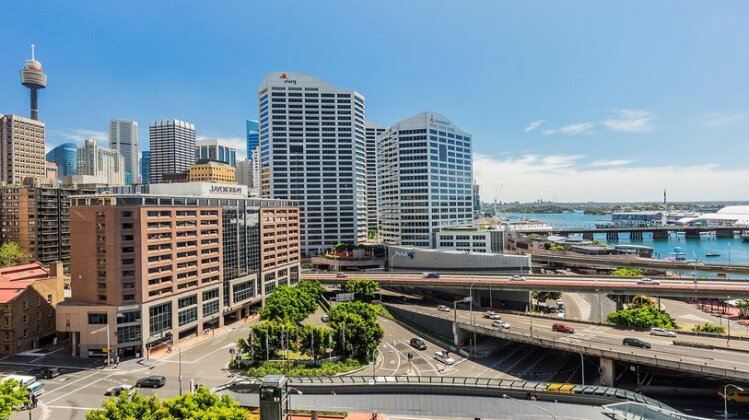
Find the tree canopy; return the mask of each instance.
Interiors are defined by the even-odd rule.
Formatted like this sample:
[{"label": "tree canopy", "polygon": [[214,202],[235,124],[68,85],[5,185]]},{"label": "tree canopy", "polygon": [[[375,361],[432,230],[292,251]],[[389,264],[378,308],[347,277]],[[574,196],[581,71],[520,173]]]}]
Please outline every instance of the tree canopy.
[{"label": "tree canopy", "polygon": [[384,335],[384,329],[377,323],[377,310],[373,305],[360,302],[347,302],[335,305],[329,312],[330,324],[336,339],[336,347],[341,354],[363,360],[369,357],[375,351]]},{"label": "tree canopy", "polygon": [[379,290],[379,283],[373,280],[365,279],[351,279],[344,283],[343,287],[346,292],[353,293],[355,294],[355,300],[363,302],[371,302],[376,296]]},{"label": "tree canopy", "polygon": [[615,270],[611,273],[612,276],[625,277],[639,277],[643,275],[643,271],[641,269],[635,268],[624,267],[620,267]]},{"label": "tree canopy", "polygon": [[562,292],[557,292],[537,291],[532,291],[532,295],[536,300],[540,302],[544,302],[548,300],[559,300],[562,296]]},{"label": "tree canopy", "polygon": [[10,379],[0,381],[0,419],[5,419],[9,418],[12,412],[28,402],[28,393],[26,389],[20,386],[20,382]]},{"label": "tree canopy", "polygon": [[725,334],[725,327],[716,325],[709,322],[701,325],[696,325],[692,327],[692,331],[696,332],[700,332],[718,334]]},{"label": "tree canopy", "polygon": [[17,265],[25,263],[28,261],[28,255],[17,243],[8,241],[10,242],[4,242],[0,247],[0,267],[8,267]]},{"label": "tree canopy", "polygon": [[616,325],[647,328],[648,327],[656,327],[668,329],[673,329],[677,328],[675,320],[667,313],[658,309],[651,305],[643,305],[621,310],[611,313],[607,317],[607,321]]},{"label": "tree canopy", "polygon": [[191,393],[161,401],[157,396],[143,396],[136,392],[132,394],[124,392],[117,397],[112,397],[103,403],[101,408],[95,409],[87,413],[86,420],[166,420],[177,419],[200,420],[244,420],[248,418],[249,412],[239,407],[236,401],[227,396],[220,397],[201,386],[195,393]]},{"label": "tree canopy", "polygon": [[318,305],[318,299],[322,292],[322,288],[318,282],[314,281],[304,281],[295,287],[283,286],[277,287],[270,296],[266,299],[265,304],[260,313],[260,318],[264,320],[280,320],[289,321],[295,323],[301,322],[314,312]]}]

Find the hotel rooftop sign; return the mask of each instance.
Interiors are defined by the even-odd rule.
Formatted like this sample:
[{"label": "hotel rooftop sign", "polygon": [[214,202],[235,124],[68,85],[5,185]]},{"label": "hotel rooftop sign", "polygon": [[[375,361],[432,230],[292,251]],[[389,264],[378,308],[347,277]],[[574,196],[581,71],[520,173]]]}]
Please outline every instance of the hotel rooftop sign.
[{"label": "hotel rooftop sign", "polygon": [[184,196],[215,197],[238,198],[244,198],[248,197],[248,187],[243,185],[225,184],[202,182],[189,182],[185,183],[151,184],[149,193],[159,195]]}]

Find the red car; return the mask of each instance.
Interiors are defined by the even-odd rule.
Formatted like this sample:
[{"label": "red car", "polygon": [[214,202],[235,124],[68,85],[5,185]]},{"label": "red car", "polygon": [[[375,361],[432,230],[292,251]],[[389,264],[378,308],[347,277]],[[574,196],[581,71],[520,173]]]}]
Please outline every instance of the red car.
[{"label": "red car", "polygon": [[574,333],[574,328],[571,327],[563,323],[554,323],[552,327],[552,330],[566,333]]}]

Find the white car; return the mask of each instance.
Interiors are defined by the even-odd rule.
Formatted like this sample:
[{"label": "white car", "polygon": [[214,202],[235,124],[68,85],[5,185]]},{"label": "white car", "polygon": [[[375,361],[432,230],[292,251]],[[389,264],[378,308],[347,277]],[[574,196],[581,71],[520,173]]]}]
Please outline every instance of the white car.
[{"label": "white car", "polygon": [[134,387],[133,385],[125,384],[121,384],[109,388],[105,391],[105,395],[108,396],[118,396],[123,392],[127,391],[128,392],[133,392]]},{"label": "white car", "polygon": [[510,280],[515,281],[523,281],[527,279],[524,276],[515,274],[517,275],[513,275]]},{"label": "white car", "polygon": [[488,311],[484,313],[484,317],[493,320],[497,320],[501,319],[501,315],[493,311]]},{"label": "white car", "polygon": [[444,305],[438,305],[437,308],[439,311],[446,312],[450,312],[450,308]]},{"label": "white car", "polygon": [[637,282],[640,285],[659,285],[660,283],[659,281],[651,279],[652,278],[643,278]]},{"label": "white car", "polygon": [[446,365],[454,365],[455,363],[454,359],[445,355],[443,352],[435,352],[434,355],[434,359]]},{"label": "white car", "polygon": [[499,328],[506,329],[510,329],[510,324],[505,321],[497,320],[496,320],[492,322],[492,326]]},{"label": "white car", "polygon": [[655,327],[651,328],[650,333],[652,335],[670,337],[675,337],[677,336],[676,332],[661,328],[660,328]]}]

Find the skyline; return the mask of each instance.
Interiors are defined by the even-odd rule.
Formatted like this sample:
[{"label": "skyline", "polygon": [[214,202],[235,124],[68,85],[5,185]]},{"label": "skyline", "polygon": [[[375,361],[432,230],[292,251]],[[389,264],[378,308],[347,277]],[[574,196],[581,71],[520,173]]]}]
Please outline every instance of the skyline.
[{"label": "skyline", "polygon": [[[740,20],[749,7],[740,3],[725,3],[721,6],[632,3],[612,6],[580,1],[571,7],[545,2],[540,6],[522,4],[479,2],[467,7],[451,2],[352,4],[337,2],[292,5],[230,3],[220,10],[205,11],[190,1],[178,10],[151,4],[145,16],[138,4],[103,6],[94,2],[63,5],[43,1],[41,9],[18,1],[8,8],[8,24],[0,28],[7,49],[0,67],[0,113],[28,115],[28,94],[17,77],[33,42],[50,81],[40,96],[40,118],[48,125],[47,148],[92,136],[106,142],[106,129],[112,117],[139,121],[141,150],[147,148],[147,125],[154,121],[176,117],[196,125],[198,138],[218,138],[234,142],[241,154],[245,152],[245,119],[257,119],[257,89],[266,74],[276,71],[302,72],[366,96],[368,121],[388,126],[425,110],[442,113],[474,135],[474,169],[483,200],[520,201],[658,201],[665,187],[672,201],[747,200],[745,157],[749,151],[749,88],[745,77],[749,56],[740,43],[749,33]],[[159,19],[166,13],[175,14],[174,23]],[[300,30],[284,32],[280,20]],[[372,14],[388,19],[368,19]],[[323,18],[327,25],[313,24]]]}]

